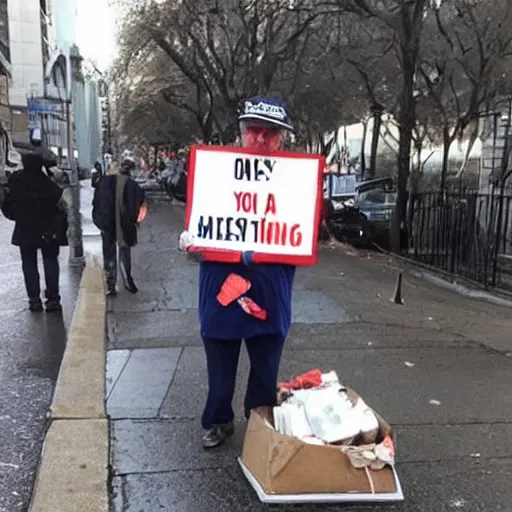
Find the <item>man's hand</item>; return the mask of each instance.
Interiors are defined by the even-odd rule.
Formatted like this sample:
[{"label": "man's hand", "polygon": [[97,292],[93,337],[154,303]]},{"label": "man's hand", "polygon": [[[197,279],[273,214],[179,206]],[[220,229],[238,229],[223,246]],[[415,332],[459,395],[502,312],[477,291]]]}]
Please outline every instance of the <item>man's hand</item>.
[{"label": "man's hand", "polygon": [[193,245],[194,241],[194,237],[191,233],[187,231],[183,231],[180,236],[179,243],[179,249],[184,252],[188,252],[188,249]]}]

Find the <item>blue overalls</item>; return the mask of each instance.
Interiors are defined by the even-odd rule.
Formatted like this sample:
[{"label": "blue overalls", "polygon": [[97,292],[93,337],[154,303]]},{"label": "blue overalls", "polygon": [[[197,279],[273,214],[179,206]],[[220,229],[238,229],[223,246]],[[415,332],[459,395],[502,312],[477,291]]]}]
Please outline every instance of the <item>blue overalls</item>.
[{"label": "blue overalls", "polygon": [[[200,266],[199,297],[199,310],[201,334],[204,344],[207,359],[209,392],[202,418],[202,426],[206,429],[226,424],[234,420],[232,404],[235,387],[237,370],[242,340],[245,340],[250,362],[250,371],[245,400],[245,412],[247,417],[250,410],[259,406],[274,405],[276,400],[276,386],[280,361],[285,340],[291,326],[291,301],[295,267],[287,265],[253,265],[249,267],[242,264],[231,264],[202,262]],[[246,313],[236,301],[225,307],[220,304],[216,298],[225,280],[232,272],[248,279],[251,283],[251,288],[245,295],[267,311],[267,319],[263,321]]]}]

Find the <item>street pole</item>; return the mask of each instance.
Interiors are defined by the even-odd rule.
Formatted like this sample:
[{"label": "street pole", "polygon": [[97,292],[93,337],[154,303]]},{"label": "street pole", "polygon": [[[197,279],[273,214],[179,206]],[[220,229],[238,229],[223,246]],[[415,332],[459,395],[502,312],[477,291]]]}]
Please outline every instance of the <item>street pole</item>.
[{"label": "street pole", "polygon": [[71,96],[69,93],[66,103],[66,120],[67,142],[68,162],[71,177],[70,182],[70,208],[68,217],[69,223],[69,266],[82,266],[84,262],[83,235],[80,208],[80,184],[78,171],[74,157],[71,111]]}]

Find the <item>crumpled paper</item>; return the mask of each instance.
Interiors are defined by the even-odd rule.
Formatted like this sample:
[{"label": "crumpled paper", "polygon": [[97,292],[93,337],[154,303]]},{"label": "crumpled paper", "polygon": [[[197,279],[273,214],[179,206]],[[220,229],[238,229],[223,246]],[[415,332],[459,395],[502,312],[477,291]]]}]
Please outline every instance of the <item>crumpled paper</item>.
[{"label": "crumpled paper", "polygon": [[357,437],[361,436],[363,443],[368,444],[376,442],[379,430],[379,423],[374,413],[360,397],[354,406],[349,398],[344,387],[337,381],[333,381],[330,375],[326,373],[328,383],[316,388],[294,390],[286,400],[289,403],[303,405],[314,435],[327,443],[335,443],[352,444]]},{"label": "crumpled paper", "polygon": [[346,454],[354,468],[358,469],[369,468],[373,470],[381,470],[387,465],[394,465],[394,459],[395,453],[394,444],[392,439],[388,434],[382,442],[378,444],[374,443],[368,445],[352,446],[341,446],[340,448],[342,452]]}]

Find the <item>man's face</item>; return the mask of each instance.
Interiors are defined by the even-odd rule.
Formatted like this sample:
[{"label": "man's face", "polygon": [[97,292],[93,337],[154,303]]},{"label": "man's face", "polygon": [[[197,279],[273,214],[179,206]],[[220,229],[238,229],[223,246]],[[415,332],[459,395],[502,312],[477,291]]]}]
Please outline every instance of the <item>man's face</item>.
[{"label": "man's face", "polygon": [[273,152],[279,150],[282,144],[283,133],[282,129],[273,125],[262,122],[249,120],[241,122],[242,145],[244,148],[261,150],[267,152]]}]

